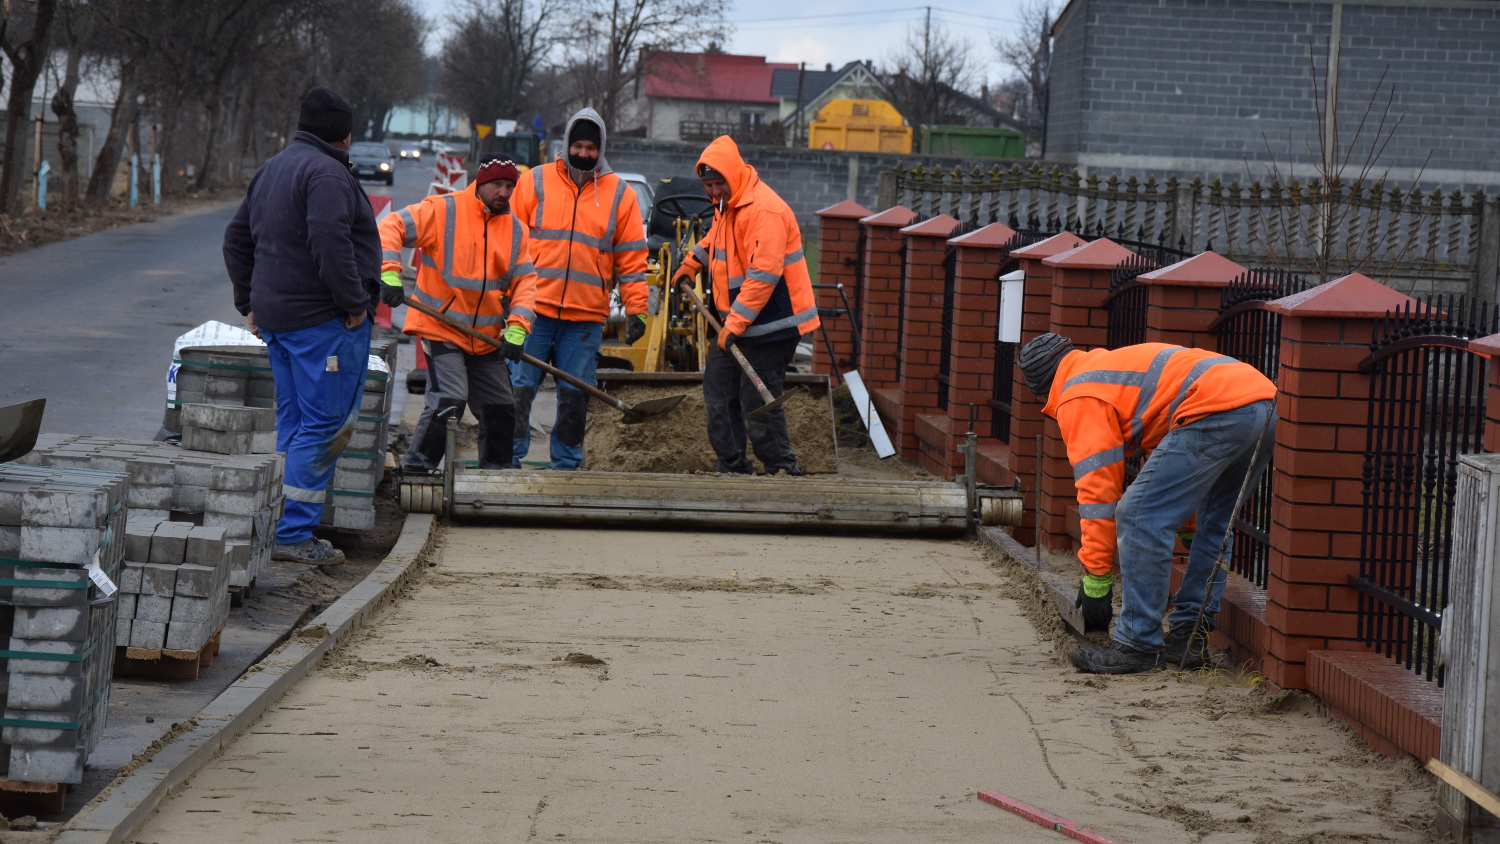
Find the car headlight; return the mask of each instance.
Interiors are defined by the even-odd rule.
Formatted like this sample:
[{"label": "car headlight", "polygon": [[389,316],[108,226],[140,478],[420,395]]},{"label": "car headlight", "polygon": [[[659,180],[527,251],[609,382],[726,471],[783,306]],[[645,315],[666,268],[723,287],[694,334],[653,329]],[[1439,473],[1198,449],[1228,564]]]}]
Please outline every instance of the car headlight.
[{"label": "car headlight", "polygon": [[379,169],[383,171],[390,169],[390,164],[387,162],[380,162]]}]

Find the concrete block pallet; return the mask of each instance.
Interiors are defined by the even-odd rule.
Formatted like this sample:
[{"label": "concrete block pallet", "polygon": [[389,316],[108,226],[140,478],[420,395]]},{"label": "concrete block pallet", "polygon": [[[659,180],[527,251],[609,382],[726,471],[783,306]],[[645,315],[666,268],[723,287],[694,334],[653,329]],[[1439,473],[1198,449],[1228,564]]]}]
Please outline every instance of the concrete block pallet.
[{"label": "concrete block pallet", "polygon": [[120,582],[119,608],[114,641],[118,651],[115,666],[115,675],[179,679],[195,679],[200,668],[211,666],[230,607],[229,577],[233,554],[224,529],[174,522],[143,514],[130,517],[127,523],[125,555]]},{"label": "concrete block pallet", "polygon": [[182,522],[222,529],[229,559],[228,588],[233,598],[243,598],[269,561],[275,526],[284,502],[282,491],[283,459],[278,453],[231,455],[186,450],[168,443],[126,441],[100,437],[43,435],[32,452],[20,461],[35,466],[64,467],[119,472],[130,478],[125,504],[132,519]]},{"label": "concrete block pallet", "polygon": [[0,463],[0,470],[0,629],[8,643],[0,661],[0,695],[5,703],[0,738],[0,813],[10,813],[13,805],[36,806],[65,797],[67,784],[81,783],[87,754],[96,746],[105,724],[115,652],[117,597],[108,587],[119,582],[126,543],[128,477],[123,472]]},{"label": "concrete block pallet", "polygon": [[[371,347],[371,365],[367,371],[363,393],[353,435],[337,462],[334,477],[329,487],[321,522],[323,527],[348,532],[372,531],[375,521],[374,495],[385,470],[385,451],[388,440],[389,419],[393,397],[391,374],[395,371],[397,345],[394,339],[373,340]],[[377,360],[385,366],[383,370],[374,364]]]}]

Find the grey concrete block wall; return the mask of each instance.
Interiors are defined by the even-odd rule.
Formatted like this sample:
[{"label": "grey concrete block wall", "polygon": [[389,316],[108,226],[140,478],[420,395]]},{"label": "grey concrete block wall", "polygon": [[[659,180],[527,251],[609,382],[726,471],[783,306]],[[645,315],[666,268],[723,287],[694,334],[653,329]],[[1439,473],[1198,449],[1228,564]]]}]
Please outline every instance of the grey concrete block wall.
[{"label": "grey concrete block wall", "polygon": [[1074,0],[1056,29],[1053,85],[1045,150],[1048,160],[1098,169],[1155,171],[1195,169],[1207,177],[1266,178],[1272,158],[1285,173],[1289,163],[1310,167],[1317,140],[1330,34],[1338,30],[1340,137],[1348,144],[1373,96],[1378,105],[1362,142],[1354,144],[1356,166],[1375,137],[1380,108],[1393,89],[1392,116],[1403,120],[1380,159],[1380,169],[1397,168],[1394,181],[1408,181],[1425,167],[1423,181],[1456,186],[1500,183],[1500,173],[1491,172],[1500,147],[1492,118],[1500,104],[1500,5],[1451,0],[1419,0],[1365,5],[1314,0],[1271,2],[1267,0]]}]

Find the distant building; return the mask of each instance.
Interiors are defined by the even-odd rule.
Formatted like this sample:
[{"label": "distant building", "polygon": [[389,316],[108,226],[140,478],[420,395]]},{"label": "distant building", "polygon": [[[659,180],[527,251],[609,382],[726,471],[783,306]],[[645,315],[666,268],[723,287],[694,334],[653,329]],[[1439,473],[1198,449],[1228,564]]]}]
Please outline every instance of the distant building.
[{"label": "distant building", "polygon": [[768,63],[764,57],[709,53],[689,53],[662,51],[644,51],[639,100],[646,138],[659,140],[706,141],[727,133],[743,144],[781,144],[780,101],[770,93],[773,71],[795,69],[796,65]]},{"label": "distant building", "polygon": [[798,67],[776,69],[772,74],[771,95],[780,101],[779,119],[786,132],[788,145],[796,147],[806,146],[808,132],[807,126],[816,120],[818,112],[834,99],[889,101],[887,90],[868,62],[853,61],[836,70],[829,64],[822,70],[808,70]]}]

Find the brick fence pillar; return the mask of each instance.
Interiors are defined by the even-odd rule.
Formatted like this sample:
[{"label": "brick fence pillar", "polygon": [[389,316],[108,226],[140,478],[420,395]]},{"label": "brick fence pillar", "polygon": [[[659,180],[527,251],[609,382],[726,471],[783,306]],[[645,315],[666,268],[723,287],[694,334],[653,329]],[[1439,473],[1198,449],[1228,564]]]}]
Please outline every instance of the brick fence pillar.
[{"label": "brick fence pillar", "polygon": [[[1009,486],[1015,477],[1008,464],[1008,442],[992,437],[997,411],[990,403],[994,395],[1000,290],[999,274],[1007,259],[1006,248],[1016,236],[1014,230],[999,222],[949,240],[949,247],[955,250],[955,273],[949,361],[949,410],[944,418],[933,417],[934,426],[946,422],[941,450],[948,458],[946,477],[952,477],[962,471],[963,461],[956,448],[970,429],[980,435],[977,474],[980,483]],[[1013,376],[1009,370],[997,374],[1009,382]]]},{"label": "brick fence pillar", "polygon": [[1223,288],[1235,278],[1247,272],[1244,267],[1213,252],[1206,252],[1180,262],[1139,276],[1137,281],[1148,285],[1145,341],[1165,343],[1217,351],[1217,338],[1210,328],[1219,311]]},{"label": "brick fence pillar", "polygon": [[903,206],[896,206],[859,221],[864,233],[863,273],[858,292],[861,344],[859,367],[863,381],[872,392],[877,387],[894,386],[896,382],[896,338],[899,331],[900,296],[904,258],[904,239],[899,230],[915,218],[915,213]]},{"label": "brick fence pillar", "polygon": [[[1021,482],[1025,501],[1022,523],[1014,528],[1013,536],[1025,545],[1037,542],[1038,531],[1065,536],[1067,531],[1060,518],[1053,523],[1044,518],[1039,522],[1040,509],[1035,480],[1037,465],[1037,437],[1044,435],[1044,453],[1049,457],[1064,456],[1055,423],[1041,415],[1043,403],[1032,395],[1017,367],[1013,367],[1011,424],[1009,448],[1011,469]],[[1012,251],[1011,257],[1016,260],[1024,278],[1023,309],[1021,345],[1052,329],[1053,268],[1044,263],[1045,259],[1080,246],[1086,241],[1065,231],[1037,243]]]},{"label": "brick fence pillar", "polygon": [[875,407],[891,425],[890,435],[899,458],[908,462],[919,461],[920,448],[915,429],[917,415],[937,407],[937,384],[945,278],[946,242],[960,221],[943,214],[925,221],[902,228],[900,232],[905,239],[905,264],[899,304],[900,329],[894,340],[885,350],[886,354],[898,357],[897,384],[873,390]]},{"label": "brick fence pillar", "polygon": [[1500,452],[1500,365],[1495,362],[1500,356],[1500,333],[1471,341],[1470,350],[1491,356],[1488,368],[1488,387],[1486,393],[1486,415],[1483,446],[1486,452]]},{"label": "brick fence pillar", "polygon": [[[1070,338],[1078,349],[1086,350],[1107,346],[1108,312],[1105,304],[1110,290],[1111,270],[1125,260],[1138,257],[1131,251],[1106,238],[1097,240],[1044,259],[1041,263],[1052,268],[1051,330]],[[1079,537],[1076,497],[1072,468],[1059,437],[1055,443],[1048,441],[1043,465],[1040,511],[1043,515],[1044,545],[1054,548],[1077,550]],[[1058,434],[1055,423],[1047,426],[1049,441]]]},{"label": "brick fence pillar", "polygon": [[837,288],[816,289],[816,302],[820,312],[822,325],[821,336],[813,339],[813,372],[831,375],[833,384],[839,383],[839,375],[857,366],[854,356],[854,334],[858,312],[861,233],[860,219],[870,216],[870,211],[849,200],[816,212],[820,220],[820,233],[816,283],[820,285],[842,285],[843,297]]},{"label": "brick fence pillar", "polygon": [[1362,650],[1357,639],[1357,596],[1348,583],[1349,574],[1358,574],[1362,527],[1362,474],[1367,441],[1369,377],[1357,369],[1368,353],[1373,321],[1413,300],[1358,273],[1267,304],[1267,309],[1281,315],[1281,339],[1271,518],[1265,617],[1269,651],[1261,660],[1261,671],[1270,685],[1284,689],[1308,689],[1308,653],[1323,649]]}]

